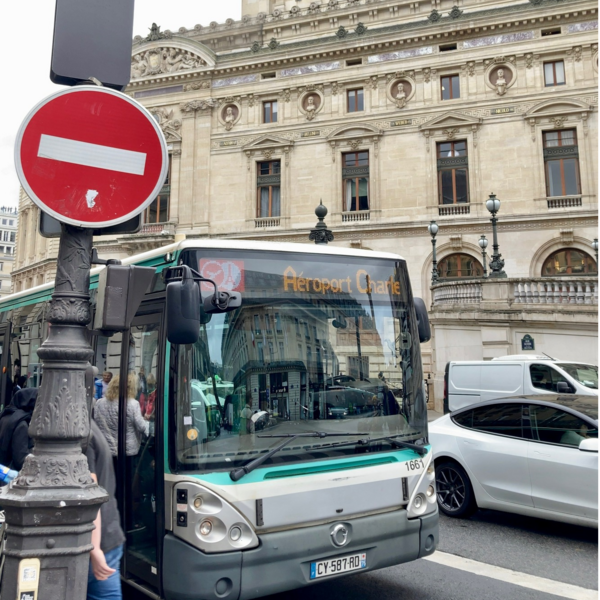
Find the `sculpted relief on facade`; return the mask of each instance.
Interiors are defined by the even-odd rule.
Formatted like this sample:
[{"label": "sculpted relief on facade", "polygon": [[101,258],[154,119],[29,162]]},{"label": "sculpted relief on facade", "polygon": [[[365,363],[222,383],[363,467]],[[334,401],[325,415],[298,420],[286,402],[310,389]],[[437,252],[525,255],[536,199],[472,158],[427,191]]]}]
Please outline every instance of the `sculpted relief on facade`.
[{"label": "sculpted relief on facade", "polygon": [[206,62],[200,57],[191,52],[172,47],[161,47],[152,49],[135,54],[132,59],[131,76],[132,80],[154,75],[176,73],[181,71],[194,70],[206,66]]}]

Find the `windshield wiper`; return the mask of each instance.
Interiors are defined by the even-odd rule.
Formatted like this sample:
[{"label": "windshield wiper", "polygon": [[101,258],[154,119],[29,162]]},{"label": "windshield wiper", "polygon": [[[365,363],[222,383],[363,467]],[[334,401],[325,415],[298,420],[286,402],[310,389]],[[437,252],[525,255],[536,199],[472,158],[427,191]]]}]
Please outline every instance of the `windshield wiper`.
[{"label": "windshield wiper", "polygon": [[237,481],[247,474],[254,470],[292,441],[300,437],[312,437],[323,438],[333,436],[341,436],[364,435],[359,433],[336,433],[316,432],[306,432],[293,434],[258,435],[257,437],[264,438],[287,438],[287,439],[265,454],[253,460],[243,467],[231,470],[229,474],[232,481]]},{"label": "windshield wiper", "polygon": [[[405,448],[410,449],[418,453],[419,455],[423,456],[428,452],[426,447],[415,444],[395,439],[405,434],[398,434],[398,435],[378,437],[379,438],[369,438],[369,437],[357,440],[332,444],[326,447],[328,449],[355,444],[362,446],[369,446],[371,443],[381,441],[386,441],[399,448]],[[353,434],[345,434],[349,436]]]}]

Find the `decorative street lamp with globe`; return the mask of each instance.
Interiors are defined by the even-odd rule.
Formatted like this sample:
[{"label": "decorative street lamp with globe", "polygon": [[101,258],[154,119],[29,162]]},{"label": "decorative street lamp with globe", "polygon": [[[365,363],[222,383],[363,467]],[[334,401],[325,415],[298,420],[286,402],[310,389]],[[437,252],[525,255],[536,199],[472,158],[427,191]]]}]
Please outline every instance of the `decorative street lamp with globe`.
[{"label": "decorative street lamp with globe", "polygon": [[486,249],[488,245],[488,241],[485,235],[481,235],[481,236],[478,242],[482,252],[483,264],[483,275],[484,277],[488,277],[486,262]]},{"label": "decorative street lamp with globe", "polygon": [[439,227],[435,221],[431,221],[427,228],[430,235],[432,239],[433,253],[433,257],[432,280],[432,285],[435,285],[438,281],[437,259],[436,254],[436,241],[435,237],[439,231]]},{"label": "decorative street lamp with globe", "polygon": [[500,201],[492,192],[486,202],[486,207],[493,217],[491,219],[493,231],[493,250],[492,259],[490,262],[490,267],[491,271],[488,277],[504,278],[508,276],[503,269],[505,263],[500,254],[497,236],[497,220],[496,215],[500,207]]}]

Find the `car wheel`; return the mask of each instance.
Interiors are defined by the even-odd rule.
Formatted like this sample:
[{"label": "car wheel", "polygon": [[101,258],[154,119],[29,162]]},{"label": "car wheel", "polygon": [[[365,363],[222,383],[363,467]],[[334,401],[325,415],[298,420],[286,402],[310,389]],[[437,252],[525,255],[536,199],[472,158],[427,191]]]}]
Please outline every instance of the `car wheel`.
[{"label": "car wheel", "polygon": [[438,507],[446,515],[452,517],[467,517],[474,513],[477,509],[473,489],[468,476],[464,469],[458,463],[452,462],[444,462],[435,466]]}]

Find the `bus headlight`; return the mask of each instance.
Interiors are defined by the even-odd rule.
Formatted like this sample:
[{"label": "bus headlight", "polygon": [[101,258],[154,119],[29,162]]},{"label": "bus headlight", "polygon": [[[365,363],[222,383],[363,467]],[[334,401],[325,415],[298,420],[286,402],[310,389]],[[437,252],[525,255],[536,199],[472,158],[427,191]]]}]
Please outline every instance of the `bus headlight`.
[{"label": "bus headlight", "polygon": [[425,499],[422,494],[419,494],[414,498],[413,503],[414,508],[418,511],[422,508],[425,501]]},{"label": "bus headlight", "polygon": [[252,524],[233,506],[211,490],[194,482],[184,481],[179,481],[174,484],[172,491],[173,497],[173,522],[172,529],[174,534],[188,543],[207,553],[219,553],[258,547],[259,541]]},{"label": "bus headlight", "polygon": [[435,495],[435,490],[433,486],[431,485],[429,485],[426,491],[426,494],[429,498]]},{"label": "bus headlight", "polygon": [[208,520],[206,520],[201,523],[200,527],[200,531],[201,535],[206,536],[208,536],[212,531],[212,523]]},{"label": "bus headlight", "polygon": [[240,527],[238,526],[232,526],[229,532],[229,535],[230,539],[234,542],[238,542],[242,536],[242,531]]}]

